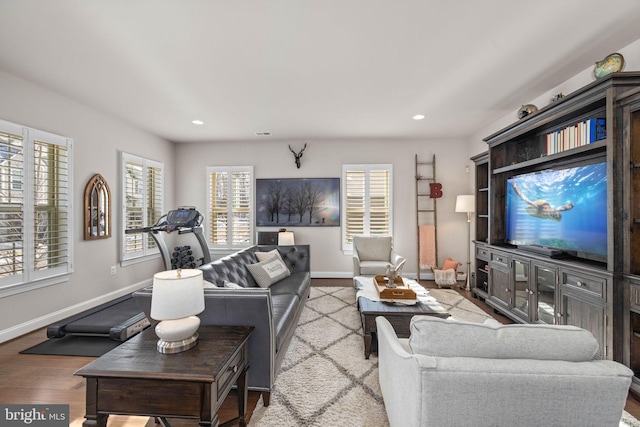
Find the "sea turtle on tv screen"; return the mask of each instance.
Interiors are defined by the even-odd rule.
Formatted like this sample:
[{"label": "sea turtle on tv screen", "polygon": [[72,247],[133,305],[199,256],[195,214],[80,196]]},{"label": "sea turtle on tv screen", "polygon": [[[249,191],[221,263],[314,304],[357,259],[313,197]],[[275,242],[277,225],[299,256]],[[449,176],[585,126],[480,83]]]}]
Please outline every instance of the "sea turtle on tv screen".
[{"label": "sea turtle on tv screen", "polygon": [[548,201],[539,199],[534,201],[529,200],[521,191],[515,182],[511,183],[516,193],[527,205],[526,210],[528,214],[534,217],[545,219],[550,219],[555,221],[559,221],[563,218],[560,212],[572,209],[575,205],[570,201],[563,205],[554,208]]}]

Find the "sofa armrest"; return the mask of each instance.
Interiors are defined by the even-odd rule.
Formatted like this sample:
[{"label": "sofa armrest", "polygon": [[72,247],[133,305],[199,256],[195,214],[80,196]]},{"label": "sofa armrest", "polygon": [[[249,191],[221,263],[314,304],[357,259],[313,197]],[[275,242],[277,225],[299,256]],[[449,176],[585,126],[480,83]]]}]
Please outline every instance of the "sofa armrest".
[{"label": "sofa armrest", "polygon": [[361,275],[360,270],[360,260],[356,250],[354,249],[352,258],[353,262],[353,269],[354,277],[359,276]]},{"label": "sofa armrest", "polygon": [[[391,427],[420,427],[420,399],[415,396],[419,396],[421,388],[421,378],[419,374],[420,368],[417,360],[413,354],[407,352],[400,342],[390,322],[382,316],[376,318],[379,366],[379,381],[387,414]],[[428,356],[424,356],[420,359],[434,359]],[[429,366],[428,360],[423,361]]]},{"label": "sofa armrest", "polygon": [[253,388],[271,388],[275,381],[276,337],[275,326],[273,322],[273,308],[270,290],[259,288],[249,288],[245,289],[210,289],[205,292],[205,311],[199,315],[203,325],[234,325],[251,326],[255,328],[248,343],[249,361],[251,368],[249,378],[249,386]]},{"label": "sofa armrest", "polygon": [[[249,378],[249,386],[253,389],[271,389],[275,380],[275,340],[276,334],[273,319],[273,306],[269,289],[257,288],[231,289],[227,288],[206,288],[205,293],[205,310],[198,315],[203,325],[253,326],[254,328],[248,342],[249,363],[251,367]],[[151,286],[133,293],[143,311],[149,316],[151,303]]]}]

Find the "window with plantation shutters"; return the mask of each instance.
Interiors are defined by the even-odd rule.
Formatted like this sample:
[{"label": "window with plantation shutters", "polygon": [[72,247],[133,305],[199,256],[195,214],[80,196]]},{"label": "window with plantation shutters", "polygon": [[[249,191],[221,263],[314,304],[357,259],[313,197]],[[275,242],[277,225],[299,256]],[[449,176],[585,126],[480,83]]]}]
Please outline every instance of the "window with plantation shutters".
[{"label": "window with plantation shutters", "polygon": [[123,152],[122,157],[122,211],[122,225],[123,223],[121,257],[123,261],[135,259],[159,254],[159,248],[149,233],[139,233],[125,234],[123,230],[132,229],[137,229],[154,225],[163,214],[163,191],[164,181],[163,177],[164,167],[162,163],[129,154]]},{"label": "window with plantation shutters", "polygon": [[254,218],[253,205],[253,167],[207,167],[207,174],[208,179],[209,231],[208,242],[215,247],[225,248],[246,247],[253,243]]},{"label": "window with plantation shutters", "polygon": [[342,204],[344,212],[342,216],[342,247],[345,252],[352,251],[353,236],[360,235],[392,235],[392,165],[343,165],[342,182]]},{"label": "window with plantation shutters", "polygon": [[0,120],[0,296],[12,294],[63,281],[72,271],[72,223],[71,158],[72,140],[64,137],[6,122]]}]

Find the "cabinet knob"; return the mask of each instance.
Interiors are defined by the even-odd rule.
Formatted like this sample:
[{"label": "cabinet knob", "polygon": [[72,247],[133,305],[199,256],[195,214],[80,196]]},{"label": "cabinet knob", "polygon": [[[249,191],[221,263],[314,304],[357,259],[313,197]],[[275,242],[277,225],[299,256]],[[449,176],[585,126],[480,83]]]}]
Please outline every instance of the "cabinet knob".
[{"label": "cabinet knob", "polygon": [[532,295],[534,294],[534,291],[533,290],[529,290],[529,294]]},{"label": "cabinet knob", "polygon": [[579,281],[577,281],[576,284],[576,286],[581,287],[583,287],[583,283]]}]

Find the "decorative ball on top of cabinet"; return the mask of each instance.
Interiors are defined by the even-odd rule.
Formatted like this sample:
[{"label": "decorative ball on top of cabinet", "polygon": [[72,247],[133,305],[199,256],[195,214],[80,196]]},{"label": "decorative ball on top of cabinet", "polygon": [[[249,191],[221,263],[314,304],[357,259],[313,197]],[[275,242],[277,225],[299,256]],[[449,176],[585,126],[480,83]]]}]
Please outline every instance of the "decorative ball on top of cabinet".
[{"label": "decorative ball on top of cabinet", "polygon": [[594,74],[595,78],[598,79],[602,78],[612,73],[622,71],[625,65],[624,58],[620,53],[612,53],[600,61],[595,63]]},{"label": "decorative ball on top of cabinet", "polygon": [[531,104],[525,104],[527,105],[522,105],[522,107],[518,110],[517,115],[518,119],[521,119],[530,115],[538,111],[538,109],[535,105]]}]

